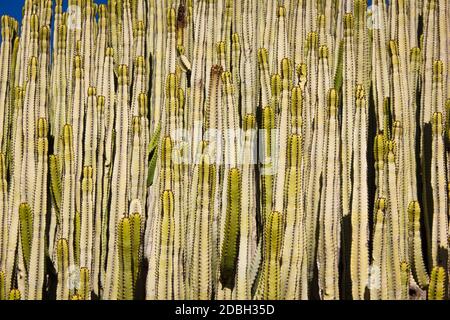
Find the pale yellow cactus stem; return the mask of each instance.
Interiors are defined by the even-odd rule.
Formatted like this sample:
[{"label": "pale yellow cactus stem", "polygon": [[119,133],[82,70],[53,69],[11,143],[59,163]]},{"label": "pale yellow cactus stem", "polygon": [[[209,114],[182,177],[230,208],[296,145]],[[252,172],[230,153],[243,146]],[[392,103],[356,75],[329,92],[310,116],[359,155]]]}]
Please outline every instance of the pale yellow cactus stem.
[{"label": "pale yellow cactus stem", "polygon": [[45,118],[39,118],[37,122],[37,171],[36,188],[33,207],[35,213],[33,223],[33,236],[31,244],[30,269],[28,283],[27,298],[41,300],[44,285],[45,265],[45,237],[41,236],[45,233],[46,227],[47,205],[47,191],[45,187],[47,184],[48,160],[48,142],[47,138],[48,130],[48,124]]},{"label": "pale yellow cactus stem", "polygon": [[163,207],[162,218],[160,224],[161,228],[160,241],[161,250],[159,254],[159,267],[156,271],[159,276],[158,279],[157,294],[156,298],[161,299],[169,299],[173,297],[172,287],[173,288],[172,283],[173,279],[172,275],[173,271],[173,243],[175,234],[174,233],[174,219],[173,215],[174,203],[173,193],[169,191],[165,191],[162,196]]},{"label": "pale yellow cactus stem", "polygon": [[[11,64],[11,57],[13,42],[12,44],[13,31],[10,25],[10,17],[6,16],[2,16],[1,22],[2,36],[2,42],[0,48],[0,66],[6,75],[10,74]],[[5,108],[0,114],[0,125],[2,129],[0,131],[0,144],[1,152],[5,153],[6,149],[8,132],[9,128],[8,121],[8,115],[9,111],[7,107],[10,103],[7,103],[7,94],[8,76],[2,76],[0,79],[0,101]]]},{"label": "pale yellow cactus stem", "polygon": [[15,105],[15,113],[14,117],[17,124],[13,133],[13,161],[11,170],[12,174],[12,177],[8,202],[8,219],[7,219],[9,226],[5,235],[7,235],[7,246],[4,250],[5,257],[3,262],[6,275],[5,290],[11,289],[14,264],[15,260],[15,253],[17,248],[19,223],[18,219],[12,219],[14,214],[15,216],[21,201],[20,196],[21,195],[20,190],[21,174],[23,151],[22,153],[23,135],[23,129],[21,125],[23,118],[23,112],[24,92],[22,88],[16,86],[15,91],[15,97],[14,101]]},{"label": "pale yellow cactus stem", "polygon": [[373,0],[373,8],[377,8],[372,13],[371,22],[372,20],[372,33],[374,45],[372,47],[372,75],[374,86],[375,95],[374,95],[376,107],[378,132],[383,130],[385,110],[384,112],[384,99],[389,96],[390,89],[388,67],[389,67],[387,51],[387,46],[389,38],[387,34],[386,15],[386,7],[384,1],[380,0]]},{"label": "pale yellow cactus stem", "polygon": [[105,96],[97,96],[97,104],[95,108],[97,115],[98,139],[98,155],[96,165],[97,169],[96,176],[96,189],[93,193],[95,197],[93,224],[93,229],[94,231],[92,237],[92,271],[91,275],[92,283],[92,290],[96,295],[100,295],[99,281],[100,277],[101,255],[102,249],[101,245],[102,229],[102,219],[103,221],[102,213],[103,201],[102,201],[104,183],[103,178],[104,173],[107,174],[107,170],[104,166],[105,144],[105,133],[106,129],[105,122]]},{"label": "pale yellow cactus stem", "polygon": [[[320,196],[320,178],[322,174],[324,166],[324,160],[325,124],[326,123],[325,114],[324,101],[320,101],[324,104],[320,105],[318,99],[312,98],[315,102],[310,101],[313,113],[311,119],[314,119],[312,128],[312,132],[307,131],[306,142],[310,147],[310,150],[304,150],[310,155],[308,159],[311,170],[306,175],[306,192],[305,197],[306,231],[308,250],[308,274],[310,281],[313,275],[315,255],[317,243],[315,239],[317,230],[317,222],[319,214]],[[323,59],[326,59],[327,52],[323,46],[319,53],[322,66],[318,69],[321,70],[320,75],[312,77],[311,72],[311,81],[317,81],[322,80],[322,85],[326,83],[325,69],[323,67],[324,62]],[[313,54],[317,49],[317,34],[310,34],[311,45]],[[317,93],[318,85],[316,89],[312,90],[315,85],[311,84],[310,93],[314,98]],[[308,137],[309,132],[312,136]]]},{"label": "pale yellow cactus stem", "polygon": [[302,163],[302,141],[301,136],[292,134],[289,138],[289,154],[287,172],[286,187],[284,191],[286,212],[285,229],[285,237],[283,241],[281,273],[281,298],[286,299],[304,299],[307,294],[308,282],[307,284],[306,261],[307,263],[306,249],[304,245],[305,238],[303,220],[304,215],[303,210],[303,201],[302,197],[297,197],[302,184],[302,173],[301,169]]},{"label": "pale yellow cactus stem", "polygon": [[368,281],[369,264],[368,241],[367,237],[368,233],[368,196],[367,173],[368,168],[366,156],[367,152],[368,122],[368,111],[367,98],[363,86],[358,85],[356,89],[356,111],[354,128],[353,147],[354,152],[353,165],[353,181],[352,190],[359,190],[352,195],[351,212],[352,237],[351,256],[351,267],[352,289],[353,299],[359,300],[364,299],[366,288]]},{"label": "pale yellow cactus stem", "polygon": [[[114,168],[112,173],[111,188],[112,192],[111,201],[111,207],[109,225],[109,230],[116,230],[117,226],[118,218],[127,212],[127,204],[128,194],[127,190],[128,174],[128,146],[127,142],[129,138],[129,123],[130,119],[128,106],[129,96],[129,75],[128,66],[122,65],[118,68],[119,76],[119,85],[117,101],[119,111],[116,115],[115,130],[115,150],[119,156],[114,158]],[[116,232],[109,232],[109,252],[107,264],[107,272],[114,279],[118,271],[118,258],[116,254]],[[113,299],[117,297],[117,281],[106,282],[105,293],[109,299]]]},{"label": "pale yellow cactus stem", "polygon": [[165,73],[175,73],[176,49],[176,16],[174,8],[169,8],[167,12],[167,31],[166,52],[166,56],[167,54],[165,65]]},{"label": "pale yellow cactus stem", "polygon": [[[275,40],[273,50],[274,57],[272,61],[272,71],[275,73],[282,73],[282,60],[290,56],[289,52],[288,41],[288,35],[286,29],[286,9],[283,5],[276,7],[276,25]],[[269,53],[270,56],[270,50]]]},{"label": "pale yellow cactus stem", "polygon": [[82,193],[81,216],[81,238],[80,247],[81,251],[80,262],[80,266],[86,268],[90,270],[92,263],[92,240],[94,229],[93,230],[94,216],[94,205],[93,198],[94,200],[93,183],[93,170],[92,166],[83,166]]},{"label": "pale yellow cactus stem", "polygon": [[261,73],[260,78],[261,93],[262,95],[261,102],[262,106],[265,106],[269,105],[270,95],[270,73],[268,59],[268,53],[267,49],[261,47],[258,51],[258,61],[260,73]]},{"label": "pale yellow cactus stem", "polygon": [[252,114],[245,115],[243,127],[245,136],[243,155],[242,177],[241,208],[239,244],[239,249],[237,261],[236,282],[236,299],[247,299],[251,297],[251,282],[250,269],[251,263],[256,251],[256,236],[257,232],[256,217],[256,200],[254,196],[255,187],[252,181],[255,177],[254,164],[256,160],[252,150],[255,146],[256,140],[256,117]]},{"label": "pale yellow cactus stem", "polygon": [[268,214],[265,220],[264,233],[263,256],[262,269],[260,274],[255,298],[265,300],[276,300],[280,298],[280,261],[281,249],[283,238],[283,221],[284,216],[279,212],[273,211]]},{"label": "pale yellow cactus stem", "polygon": [[339,151],[340,148],[338,114],[338,97],[335,89],[331,89],[327,96],[327,122],[324,146],[324,158],[325,164],[323,172],[324,178],[321,199],[319,218],[319,230],[320,234],[318,251],[319,275],[319,284],[322,290],[321,294],[324,300],[335,300],[339,299],[339,278],[335,275],[339,273],[340,229],[340,221],[342,217],[342,212],[340,206],[340,193],[336,192],[337,185],[340,185],[340,178],[337,173],[340,166]]},{"label": "pale yellow cactus stem", "polygon": [[346,216],[350,213],[350,201],[352,193],[352,182],[350,179],[350,168],[352,167],[352,163],[351,159],[353,150],[352,137],[354,130],[354,115],[356,110],[355,107],[355,67],[354,63],[355,59],[354,53],[353,16],[350,14],[346,14],[344,18],[344,65],[346,66],[343,71],[343,102],[342,139],[343,144],[342,149],[343,175],[342,179],[343,187],[343,215]]},{"label": "pale yellow cactus stem", "polygon": [[371,272],[369,280],[370,288],[370,300],[378,300],[385,298],[386,294],[381,292],[387,291],[381,287],[386,280],[383,276],[382,271],[382,267],[384,270],[383,261],[383,253],[386,249],[386,245],[383,241],[383,234],[385,231],[385,222],[386,198],[378,198],[375,204],[374,227],[375,228],[373,236],[372,251]]},{"label": "pale yellow cactus stem", "polygon": [[412,271],[415,279],[421,288],[426,288],[429,282],[429,278],[426,269],[423,258],[422,250],[421,225],[421,211],[418,201],[410,202],[408,209],[410,224],[412,224],[411,228],[412,230],[412,249],[410,253],[411,257],[410,259],[412,264]]},{"label": "pale yellow cactus stem", "polygon": [[7,226],[8,214],[8,191],[7,193],[8,184],[6,178],[6,165],[5,158],[4,154],[0,154],[0,196],[2,200],[0,203],[0,230],[2,231],[0,237],[0,268],[3,273],[3,286],[4,284],[4,271],[5,265],[8,234]]},{"label": "pale yellow cactus stem", "polygon": [[190,289],[190,299],[195,299],[206,300],[211,298],[212,294],[212,267],[211,263],[212,251],[212,226],[209,212],[212,203],[211,195],[214,191],[215,172],[214,166],[210,164],[208,157],[203,156],[194,171],[193,181],[194,193],[191,199],[189,215],[190,215],[189,222],[193,226],[191,231],[192,235],[188,237],[188,246],[190,254],[188,257],[188,285]]},{"label": "pale yellow cactus stem", "polygon": [[393,276],[392,287],[392,291],[388,292],[390,299],[399,299],[401,294],[400,286],[401,288],[400,270],[402,241],[401,226],[402,225],[401,214],[398,210],[397,181],[396,174],[394,149],[396,146],[393,141],[387,149],[386,160],[387,158],[387,202],[388,200],[387,212],[389,224],[388,231],[388,255],[387,262],[390,266]]},{"label": "pale yellow cactus stem", "polygon": [[54,296],[59,300],[122,299],[179,299],[224,300],[279,299],[366,300],[448,298],[450,162],[449,42],[450,6],[446,0],[404,0],[390,1],[340,0],[196,0],[108,0],[107,4],[96,5],[94,0],[69,0],[66,10],[62,0],[24,0],[21,23],[8,16],[1,16],[0,77],[0,299],[41,299]]},{"label": "pale yellow cactus stem", "polygon": [[286,160],[288,153],[288,141],[290,118],[291,113],[289,108],[290,98],[289,99],[290,91],[289,84],[291,72],[290,67],[290,63],[288,59],[283,59],[281,65],[284,85],[281,93],[279,122],[276,127],[280,128],[279,136],[277,138],[277,148],[276,152],[277,158],[275,158],[275,166],[276,173],[275,181],[273,209],[280,212],[283,212],[283,203],[284,199],[283,195],[283,191],[285,187],[285,175],[287,164]]}]

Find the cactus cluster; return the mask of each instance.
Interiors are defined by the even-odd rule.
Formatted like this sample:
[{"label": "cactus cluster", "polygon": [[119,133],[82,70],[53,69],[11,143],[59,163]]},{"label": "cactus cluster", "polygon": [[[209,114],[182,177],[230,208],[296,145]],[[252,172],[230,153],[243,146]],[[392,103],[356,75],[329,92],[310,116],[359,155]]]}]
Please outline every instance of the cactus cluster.
[{"label": "cactus cluster", "polygon": [[116,0],[98,5],[91,0],[68,0],[68,10],[63,10],[63,0],[25,0],[21,24],[10,16],[1,17],[0,78],[0,299],[71,299],[75,300],[118,299],[325,299],[449,299],[450,133],[450,5],[447,0],[372,0],[370,7],[365,0]]}]

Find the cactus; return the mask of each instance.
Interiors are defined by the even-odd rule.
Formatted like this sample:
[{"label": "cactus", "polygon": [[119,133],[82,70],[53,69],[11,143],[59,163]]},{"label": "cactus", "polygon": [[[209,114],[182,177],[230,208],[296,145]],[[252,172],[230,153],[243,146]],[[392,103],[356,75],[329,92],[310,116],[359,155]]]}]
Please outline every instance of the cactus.
[{"label": "cactus", "polygon": [[69,254],[68,241],[65,239],[59,239],[56,246],[57,264],[58,285],[57,292],[57,299],[62,300],[67,300],[69,297]]},{"label": "cactus", "polygon": [[[282,255],[281,276],[281,297],[287,299],[291,298],[296,299],[304,297],[307,286],[306,273],[306,254],[304,249],[301,249],[304,242],[304,229],[302,225],[303,213],[302,201],[297,198],[298,189],[301,184],[301,163],[302,159],[301,142],[301,136],[292,134],[289,139],[289,150],[290,150],[286,183],[286,192],[287,194],[285,198],[286,216],[284,229],[285,237],[283,244]],[[300,228],[300,232],[296,232],[297,228]],[[297,279],[302,279],[299,284]]]},{"label": "cactus", "polygon": [[49,158],[50,178],[51,192],[55,209],[56,211],[56,215],[58,224],[60,220],[61,200],[61,175],[60,170],[59,155],[50,155]]},{"label": "cactus", "polygon": [[4,300],[6,299],[5,284],[5,275],[3,271],[1,272],[0,273],[0,300]]},{"label": "cactus", "polygon": [[90,276],[89,269],[87,268],[81,268],[80,271],[80,288],[79,290],[81,299],[84,300],[90,300],[91,294]]},{"label": "cactus", "polygon": [[0,77],[0,299],[41,299],[51,296],[61,300],[130,299],[375,299],[447,299],[450,177],[450,97],[448,38],[449,5],[443,0],[404,1],[364,1],[275,1],[112,0],[98,6],[94,1],[69,0],[70,11],[64,11],[62,2],[25,0],[20,23],[7,15],[1,17]]},{"label": "cactus", "polygon": [[[337,113],[338,115],[338,99],[336,89],[330,89],[328,94],[327,109],[328,124],[325,144],[326,164],[324,171],[324,187],[322,190],[321,210],[319,220],[321,225],[320,230],[321,237],[319,241],[319,245],[318,252],[320,284],[322,288],[323,299],[339,299],[339,278],[335,276],[338,272],[339,261],[340,239],[339,233],[340,228],[339,223],[342,214],[339,208],[336,208],[336,204],[340,202],[340,193],[330,191],[335,190],[336,186],[340,184],[340,178],[337,174],[340,163],[338,153],[340,145],[338,137],[339,135]],[[362,270],[359,270],[359,274],[362,274]]]},{"label": "cactus", "polygon": [[428,293],[428,299],[431,300],[443,300],[445,296],[446,289],[445,288],[445,281],[446,277],[445,270],[441,267],[434,267],[431,273],[430,283]]},{"label": "cactus", "polygon": [[194,170],[194,175],[193,184],[195,188],[189,209],[188,224],[193,226],[192,230],[188,233],[187,238],[189,249],[187,252],[188,287],[190,288],[190,299],[210,299],[212,295],[212,267],[210,263],[212,254],[212,220],[208,209],[210,208],[212,203],[211,194],[213,194],[214,188],[215,173],[214,166],[210,164],[208,157],[203,156]]},{"label": "cactus", "polygon": [[368,198],[367,175],[367,159],[366,161],[367,148],[366,144],[367,138],[367,129],[368,125],[367,118],[367,102],[363,86],[357,86],[356,93],[356,110],[354,126],[354,144],[353,148],[354,152],[353,161],[353,190],[359,190],[352,196],[351,211],[352,238],[351,255],[351,265],[352,295],[353,299],[357,300],[364,299],[365,287],[368,280],[368,266],[369,262],[368,243]]},{"label": "cactus", "polygon": [[33,223],[33,214],[30,207],[27,203],[20,204],[19,212],[20,222],[20,226],[21,246],[24,263],[27,273],[29,272],[30,268],[31,244],[32,240],[31,239],[33,235],[32,227]]},{"label": "cactus", "polygon": [[415,278],[420,287],[425,288],[427,287],[429,282],[429,278],[426,270],[423,258],[422,248],[421,227],[421,212],[419,203],[416,201],[410,203],[408,210],[410,217],[410,223],[412,226],[413,239],[412,243],[411,256],[411,261],[413,268]]},{"label": "cactus", "polygon": [[228,180],[227,210],[224,237],[221,256],[220,281],[223,286],[232,290],[235,285],[235,281],[234,277],[236,273],[237,264],[237,260],[239,249],[238,240],[240,236],[240,216],[241,206],[240,202],[241,198],[240,192],[242,187],[241,176],[239,170],[234,168],[229,171]]},{"label": "cactus", "polygon": [[119,263],[118,288],[118,299],[125,300],[129,300],[133,299],[133,281],[132,258],[132,248],[131,231],[132,227],[129,218],[125,217],[119,222],[118,233],[118,255]]},{"label": "cactus", "polygon": [[274,211],[267,215],[265,220],[263,246],[263,259],[262,263],[256,291],[255,299],[274,300],[279,299],[280,291],[280,257],[281,245],[283,240],[281,235],[283,223],[283,217],[281,213]]},{"label": "cactus", "polygon": [[8,300],[21,300],[22,296],[21,297],[21,292],[17,289],[13,289],[9,292],[9,296]]},{"label": "cactus", "polygon": [[[372,252],[373,250],[371,265],[374,270],[381,271],[383,267],[383,256],[386,249],[386,244],[383,240],[386,226],[385,223],[386,198],[378,198],[375,203],[374,230],[372,246]],[[372,285],[370,295],[371,300],[378,300],[387,295],[385,292],[382,296],[381,287],[382,283],[385,283],[384,274],[379,273],[373,277],[370,277],[369,280]]]}]

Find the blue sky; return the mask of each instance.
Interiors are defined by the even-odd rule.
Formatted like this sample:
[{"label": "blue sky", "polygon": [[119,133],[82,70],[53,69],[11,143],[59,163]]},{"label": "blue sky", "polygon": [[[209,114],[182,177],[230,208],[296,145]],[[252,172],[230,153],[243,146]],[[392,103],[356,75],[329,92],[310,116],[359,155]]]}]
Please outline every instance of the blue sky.
[{"label": "blue sky", "polygon": [[[23,3],[24,5],[25,1],[26,0],[0,0],[0,16],[3,15],[7,15],[12,16],[18,20],[21,21]],[[107,3],[107,0],[94,0],[94,2],[99,4],[106,3]],[[68,0],[63,0],[64,11],[66,7],[67,6]],[[55,2],[56,1],[53,1],[53,6]]]},{"label": "blue sky", "polygon": [[23,6],[22,1],[12,1],[4,0],[0,5],[0,15],[7,15],[12,16],[18,20],[20,16],[21,18],[22,6]]}]

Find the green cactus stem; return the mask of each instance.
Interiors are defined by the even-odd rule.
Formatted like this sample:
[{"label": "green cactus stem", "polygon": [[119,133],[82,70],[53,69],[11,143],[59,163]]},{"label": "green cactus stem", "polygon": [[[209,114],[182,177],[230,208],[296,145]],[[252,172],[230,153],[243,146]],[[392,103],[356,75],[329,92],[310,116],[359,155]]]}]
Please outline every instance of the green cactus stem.
[{"label": "green cactus stem", "polygon": [[265,220],[263,252],[263,260],[259,278],[256,296],[257,298],[265,300],[274,300],[279,299],[280,295],[280,252],[283,239],[282,235],[283,219],[283,215],[278,212],[274,211],[269,213]]},{"label": "green cactus stem", "polygon": [[239,228],[241,216],[241,194],[242,184],[240,171],[236,168],[232,168],[229,173],[228,178],[227,211],[226,216],[224,236],[222,247],[220,271],[220,281],[223,287],[233,290],[235,283],[235,276],[237,265],[237,258],[239,250],[239,245],[238,241],[240,234],[240,228]]},{"label": "green cactus stem", "polygon": [[119,293],[118,298],[121,300],[133,300],[133,286],[132,253],[132,247],[131,232],[132,226],[129,218],[124,216],[119,223],[118,230],[118,239],[119,269],[118,277],[119,285]]},{"label": "green cactus stem", "polygon": [[11,291],[10,289],[9,296],[8,300],[21,300],[22,296],[21,297],[21,292],[17,289],[12,289]]},{"label": "green cactus stem", "polygon": [[22,203],[19,208],[20,226],[20,232],[22,253],[27,273],[29,272],[31,251],[32,234],[33,230],[32,226],[33,224],[33,214],[30,205],[27,203]]}]

